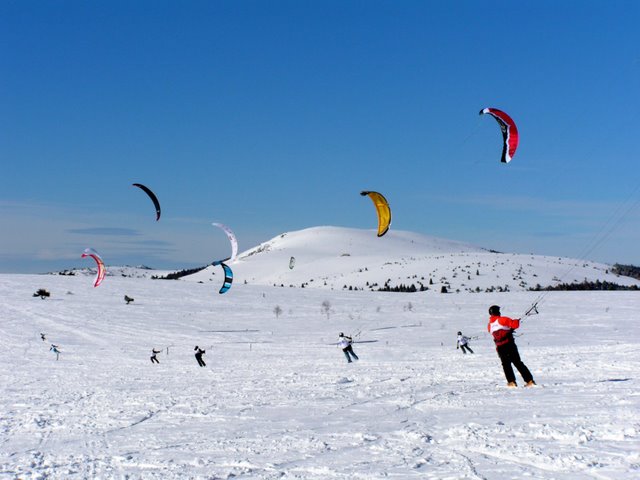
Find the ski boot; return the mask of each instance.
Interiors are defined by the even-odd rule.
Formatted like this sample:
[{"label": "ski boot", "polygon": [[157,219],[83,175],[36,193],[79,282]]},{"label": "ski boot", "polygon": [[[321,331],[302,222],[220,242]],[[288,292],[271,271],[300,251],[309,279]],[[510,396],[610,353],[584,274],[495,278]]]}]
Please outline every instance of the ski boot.
[{"label": "ski boot", "polygon": [[525,385],[525,387],[532,387],[537,385],[534,380],[532,380],[528,381]]},{"label": "ski boot", "polygon": [[516,388],[517,386],[516,382],[509,382],[507,385],[507,387],[512,388]]}]

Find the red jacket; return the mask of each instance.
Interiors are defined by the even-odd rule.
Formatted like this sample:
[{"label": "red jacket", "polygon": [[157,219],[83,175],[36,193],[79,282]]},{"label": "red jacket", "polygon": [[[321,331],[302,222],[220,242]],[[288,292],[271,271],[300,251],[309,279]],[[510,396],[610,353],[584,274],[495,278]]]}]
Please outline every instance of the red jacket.
[{"label": "red jacket", "polygon": [[509,317],[501,316],[491,316],[488,325],[488,331],[492,334],[495,343],[497,347],[505,344],[513,340],[512,331],[520,327],[520,319],[513,319]]}]

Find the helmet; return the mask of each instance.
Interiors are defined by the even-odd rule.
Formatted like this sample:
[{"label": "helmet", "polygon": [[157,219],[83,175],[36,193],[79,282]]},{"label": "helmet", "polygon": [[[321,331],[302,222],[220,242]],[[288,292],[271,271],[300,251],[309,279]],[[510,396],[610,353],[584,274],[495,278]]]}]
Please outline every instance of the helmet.
[{"label": "helmet", "polygon": [[344,335],[343,331],[342,333],[341,331],[339,334],[339,337],[343,337]]},{"label": "helmet", "polygon": [[494,316],[499,316],[500,314],[500,307],[496,305],[494,305],[489,308],[489,315]]},{"label": "helmet", "polygon": [[458,330],[457,335],[462,335],[461,331],[459,331]]}]

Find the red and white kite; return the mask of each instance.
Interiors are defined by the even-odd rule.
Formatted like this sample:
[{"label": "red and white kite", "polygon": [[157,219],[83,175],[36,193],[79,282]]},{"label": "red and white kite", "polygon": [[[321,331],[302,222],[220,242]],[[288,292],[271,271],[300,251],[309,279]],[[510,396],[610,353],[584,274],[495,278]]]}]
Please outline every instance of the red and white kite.
[{"label": "red and white kite", "polygon": [[485,108],[480,111],[480,115],[488,114],[494,117],[500,126],[503,136],[503,149],[501,158],[501,162],[505,163],[509,163],[515,154],[519,141],[519,134],[515,123],[509,115],[502,111],[494,108]]}]

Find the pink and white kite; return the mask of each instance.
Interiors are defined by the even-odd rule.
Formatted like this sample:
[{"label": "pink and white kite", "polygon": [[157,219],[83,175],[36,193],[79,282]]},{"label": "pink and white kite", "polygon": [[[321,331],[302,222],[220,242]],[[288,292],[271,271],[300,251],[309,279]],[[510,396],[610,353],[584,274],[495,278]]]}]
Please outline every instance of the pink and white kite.
[{"label": "pink and white kite", "polygon": [[87,256],[91,257],[96,261],[97,265],[97,274],[94,283],[94,287],[98,287],[101,283],[105,277],[106,271],[104,264],[99,254],[94,249],[90,248],[86,248],[81,256],[83,258],[87,257]]}]

